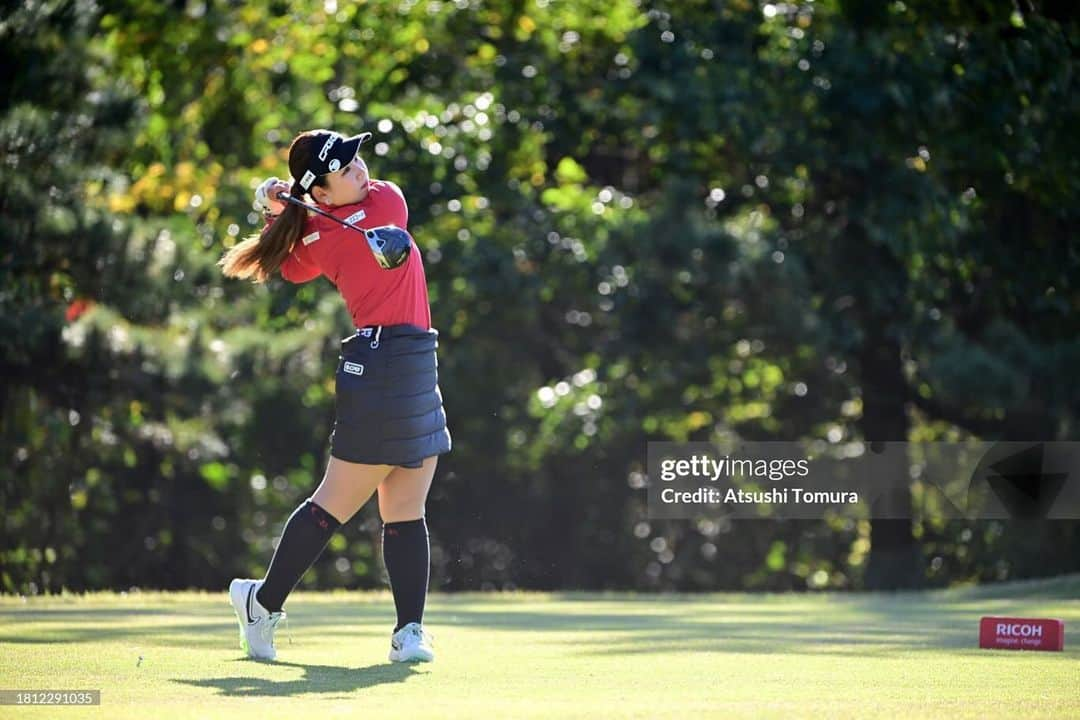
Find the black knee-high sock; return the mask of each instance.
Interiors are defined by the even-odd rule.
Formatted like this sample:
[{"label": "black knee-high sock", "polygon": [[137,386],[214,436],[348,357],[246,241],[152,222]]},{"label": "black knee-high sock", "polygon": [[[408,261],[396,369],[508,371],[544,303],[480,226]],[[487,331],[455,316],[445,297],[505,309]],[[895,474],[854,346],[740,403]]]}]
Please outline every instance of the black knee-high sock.
[{"label": "black knee-high sock", "polygon": [[430,548],[428,532],[425,519],[386,523],[383,529],[383,558],[389,577],[397,614],[396,631],[410,622],[422,623],[429,578]]},{"label": "black knee-high sock", "polygon": [[265,578],[264,583],[257,593],[256,598],[261,605],[272,612],[280,611],[288,594],[292,591],[303,575],[320,555],[333,534],[340,526],[340,522],[320,506],[308,499],[294,511],[287,522]]}]

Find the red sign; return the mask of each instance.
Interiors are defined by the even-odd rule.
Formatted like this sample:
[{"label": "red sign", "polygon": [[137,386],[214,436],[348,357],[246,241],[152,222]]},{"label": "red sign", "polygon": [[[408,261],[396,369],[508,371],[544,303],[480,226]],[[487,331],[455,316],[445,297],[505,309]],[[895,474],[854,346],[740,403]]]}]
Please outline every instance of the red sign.
[{"label": "red sign", "polygon": [[1062,620],[986,616],[980,619],[979,648],[1025,650],[1062,651],[1064,646],[1064,624]]}]

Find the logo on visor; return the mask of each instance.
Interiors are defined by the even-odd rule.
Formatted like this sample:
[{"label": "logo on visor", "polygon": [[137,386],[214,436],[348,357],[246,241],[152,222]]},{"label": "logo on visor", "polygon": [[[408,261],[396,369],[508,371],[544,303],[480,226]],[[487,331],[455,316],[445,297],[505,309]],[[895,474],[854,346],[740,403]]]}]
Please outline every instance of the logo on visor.
[{"label": "logo on visor", "polygon": [[326,161],[329,153],[337,139],[335,136],[331,136],[324,144],[318,155],[319,159],[323,161]]},{"label": "logo on visor", "polygon": [[336,158],[332,159],[328,165],[329,172],[335,172],[340,169],[341,165],[340,161]]},{"label": "logo on visor", "polygon": [[349,362],[345,362],[343,368],[344,372],[358,376],[362,376],[364,371],[364,366],[361,364]]}]

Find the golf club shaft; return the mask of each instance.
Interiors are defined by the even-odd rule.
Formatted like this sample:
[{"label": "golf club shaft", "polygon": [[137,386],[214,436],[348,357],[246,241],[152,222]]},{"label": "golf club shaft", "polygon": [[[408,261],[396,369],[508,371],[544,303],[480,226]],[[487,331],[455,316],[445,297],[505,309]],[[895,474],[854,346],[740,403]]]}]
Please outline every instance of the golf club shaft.
[{"label": "golf club shaft", "polygon": [[341,219],[313,205],[304,202],[288,193],[280,193],[277,197],[281,200],[297,205],[336,222],[344,226],[355,230],[364,234],[364,229],[363,229],[347,221]]}]

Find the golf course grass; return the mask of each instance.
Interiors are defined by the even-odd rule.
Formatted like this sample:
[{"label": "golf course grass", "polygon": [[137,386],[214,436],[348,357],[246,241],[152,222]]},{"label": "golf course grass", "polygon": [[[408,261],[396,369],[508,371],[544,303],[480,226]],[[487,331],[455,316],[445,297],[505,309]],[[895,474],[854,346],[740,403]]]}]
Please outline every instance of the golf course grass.
[{"label": "golf course grass", "polygon": [[[225,593],[140,593],[0,599],[0,690],[102,689],[99,708],[0,706],[0,717],[204,718],[418,718],[785,717],[1080,717],[1080,575],[1050,580],[944,591],[899,594],[669,595],[539,593],[432,595],[425,620],[435,637],[436,663],[407,666],[389,664],[386,657],[394,613],[388,593],[297,593],[288,601],[289,628],[278,627],[276,664],[246,660],[239,649],[237,625]],[[977,624],[981,615],[1053,617],[1066,621],[1066,652],[991,651],[977,649]]]}]

